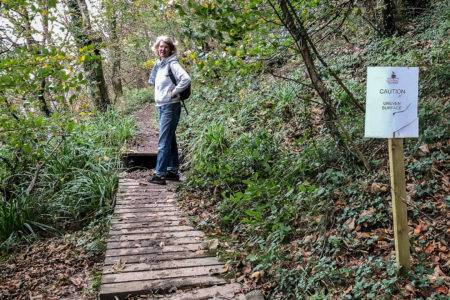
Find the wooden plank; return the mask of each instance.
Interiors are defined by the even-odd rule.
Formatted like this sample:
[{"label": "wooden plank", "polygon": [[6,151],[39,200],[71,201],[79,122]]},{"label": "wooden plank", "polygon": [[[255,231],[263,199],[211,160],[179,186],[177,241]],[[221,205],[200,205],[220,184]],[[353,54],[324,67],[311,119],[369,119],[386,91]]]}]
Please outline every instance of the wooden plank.
[{"label": "wooden plank", "polygon": [[202,266],[198,266],[183,268],[167,269],[163,270],[145,271],[139,271],[126,273],[112,274],[106,274],[102,276],[102,283],[130,282],[135,281],[153,280],[164,279],[169,279],[185,277],[208,276],[222,274],[226,268],[222,265],[213,265],[204,267]]},{"label": "wooden plank", "polygon": [[404,268],[405,271],[410,269],[410,246],[408,232],[408,228],[406,200],[405,167],[404,169],[403,139],[391,138],[388,141],[391,184],[391,192],[393,212],[394,232],[396,259],[397,263]]},{"label": "wooden plank", "polygon": [[123,267],[119,272],[117,271],[118,265],[110,265],[103,269],[103,274],[121,274],[127,272],[148,271],[157,270],[161,270],[179,268],[185,268],[199,266],[206,266],[221,265],[216,257],[200,257],[198,258],[192,258],[176,260],[167,260],[161,261],[140,263],[134,264],[129,264],[122,262]]},{"label": "wooden plank", "polygon": [[166,201],[170,200],[167,198],[161,198],[153,197],[155,198],[142,199],[138,198],[134,199],[117,199],[116,202],[117,205],[139,205],[144,204],[163,205],[167,205],[171,204],[171,205],[175,206],[176,200],[174,199],[172,203]]},{"label": "wooden plank", "polygon": [[151,213],[164,212],[175,212],[179,213],[176,207],[172,206],[172,207],[168,206],[170,207],[165,206],[167,207],[147,207],[127,208],[116,208],[114,212],[115,214],[130,213],[142,213],[147,212]]},{"label": "wooden plank", "polygon": [[153,197],[148,197],[150,198],[144,197],[132,196],[126,197],[116,198],[116,204],[120,205],[124,205],[129,204],[127,205],[144,204],[150,204],[159,205],[164,204],[168,205],[169,204],[174,205],[176,200],[174,198],[173,201],[174,203],[171,203],[167,202],[168,199],[172,199],[173,196],[165,194],[166,195],[162,195]]},{"label": "wooden plank", "polygon": [[141,218],[143,217],[150,218],[170,216],[176,216],[180,215],[180,213],[176,211],[173,211],[169,212],[153,212],[133,213],[119,213],[115,214],[116,217],[124,219],[131,218]]},{"label": "wooden plank", "polygon": [[147,197],[145,198],[153,197],[157,197],[163,195],[168,195],[173,194],[173,192],[167,191],[153,190],[155,191],[142,190],[138,190],[140,191],[131,192],[129,191],[117,193],[117,197],[121,198],[124,197]]},{"label": "wooden plank", "polygon": [[129,200],[116,202],[116,204],[118,208],[134,207],[144,207],[148,206],[150,207],[154,206],[159,207],[168,207],[173,206],[171,207],[176,207],[176,202],[174,201],[168,201],[168,199],[163,198],[165,199],[155,199],[151,201],[147,200]]},{"label": "wooden plank", "polygon": [[116,223],[120,222],[125,223],[145,223],[149,221],[149,220],[153,220],[156,222],[168,222],[182,220],[184,219],[178,216],[162,216],[160,217],[156,217],[151,219],[147,217],[139,217],[128,219],[127,219],[120,217],[114,217],[111,219],[111,223]]},{"label": "wooden plank", "polygon": [[148,228],[158,227],[165,226],[169,227],[174,226],[180,226],[177,224],[183,224],[187,223],[180,220],[164,221],[157,222],[153,222],[147,219],[145,221],[141,222],[116,223],[111,223],[110,228],[111,230],[132,229],[144,227],[144,226]]},{"label": "wooden plank", "polygon": [[160,194],[149,197],[144,196],[144,195],[149,193],[145,193],[143,194],[126,194],[119,196],[119,194],[116,198],[116,202],[130,201],[131,200],[137,201],[141,201],[145,200],[153,202],[159,202],[162,200],[166,200],[169,198],[167,197],[172,197],[172,193],[160,193]]},{"label": "wooden plank", "polygon": [[150,233],[174,232],[179,231],[194,231],[194,228],[190,226],[157,226],[153,227],[147,226],[141,226],[133,228],[128,228],[117,230],[110,230],[109,234],[110,236],[115,235],[135,234]]},{"label": "wooden plank", "polygon": [[174,239],[184,237],[200,237],[200,238],[204,237],[204,233],[200,231],[192,230],[184,231],[178,232],[180,231],[167,232],[145,233],[134,234],[114,235],[108,237],[108,241],[123,241],[132,240],[136,241],[141,240],[149,240]]},{"label": "wooden plank", "polygon": [[224,284],[226,283],[224,279],[210,276],[198,276],[193,278],[176,278],[169,280],[158,280],[138,281],[106,284],[102,284],[99,295],[100,300],[114,300],[116,297],[121,298],[131,294],[138,294],[160,292],[165,292],[180,289],[201,286],[210,286]]},{"label": "wooden plank", "polygon": [[120,262],[129,264],[151,262],[155,263],[160,261],[171,260],[194,258],[206,257],[207,256],[203,253],[191,251],[178,251],[174,252],[165,252],[163,253],[157,252],[149,254],[141,254],[118,256],[109,256],[105,257],[105,261],[104,265],[110,265],[115,264]]},{"label": "wooden plank", "polygon": [[174,191],[168,191],[167,189],[155,188],[142,188],[136,189],[138,188],[134,189],[128,189],[118,192],[118,196],[129,195],[140,195],[144,196],[153,195],[151,196],[162,194],[172,193]]},{"label": "wooden plank", "polygon": [[175,207],[172,203],[168,203],[167,201],[165,202],[160,203],[156,202],[150,202],[152,203],[144,202],[139,204],[134,203],[130,203],[116,204],[115,208],[121,208],[119,209],[126,208],[146,208],[171,207]]},{"label": "wooden plank", "polygon": [[172,295],[163,299],[167,300],[190,300],[221,299],[245,300],[246,298],[244,294],[238,294],[241,292],[241,288],[240,284],[234,283],[235,284],[230,284],[218,286],[214,286],[205,288],[200,288],[187,291],[179,291]]},{"label": "wooden plank", "polygon": [[118,189],[117,194],[121,196],[134,195],[138,194],[143,195],[157,195],[162,194],[173,193],[170,191],[165,190],[167,189],[161,190],[161,189],[141,188],[135,187],[137,188],[133,188],[121,189],[123,188]]},{"label": "wooden plank", "polygon": [[171,239],[159,238],[151,240],[146,239],[140,240],[116,241],[108,241],[107,249],[114,249],[131,248],[136,247],[134,248],[147,247],[153,247],[160,248],[162,244],[164,247],[168,246],[188,244],[194,244],[198,243],[200,247],[201,241],[193,237],[179,237],[181,238]]},{"label": "wooden plank", "polygon": [[184,244],[182,245],[166,246],[158,248],[152,247],[131,248],[117,249],[107,249],[105,255],[106,256],[114,256],[137,255],[146,254],[159,253],[176,252],[191,251],[195,251],[200,250],[199,244]]}]

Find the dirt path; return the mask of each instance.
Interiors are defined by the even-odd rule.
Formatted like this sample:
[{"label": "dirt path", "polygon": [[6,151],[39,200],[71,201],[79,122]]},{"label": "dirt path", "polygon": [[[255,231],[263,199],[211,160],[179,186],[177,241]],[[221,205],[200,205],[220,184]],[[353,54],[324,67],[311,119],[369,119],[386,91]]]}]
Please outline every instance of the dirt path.
[{"label": "dirt path", "polygon": [[130,150],[131,152],[148,153],[156,153],[157,151],[158,134],[157,123],[153,118],[157,118],[154,105],[149,105],[138,110],[135,115],[137,121],[136,123],[139,134],[135,139]]}]

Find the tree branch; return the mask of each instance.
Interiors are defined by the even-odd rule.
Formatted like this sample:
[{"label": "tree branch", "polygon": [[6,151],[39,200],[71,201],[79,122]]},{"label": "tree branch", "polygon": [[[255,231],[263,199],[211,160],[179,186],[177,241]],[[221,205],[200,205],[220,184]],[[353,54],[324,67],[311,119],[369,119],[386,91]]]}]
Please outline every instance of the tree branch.
[{"label": "tree branch", "polygon": [[36,164],[36,168],[34,176],[30,184],[26,190],[26,195],[29,195],[30,193],[33,189],[35,185],[40,171],[47,161],[56,151],[61,145],[64,140],[64,135],[59,142],[49,155],[41,162],[38,161]]},{"label": "tree branch", "polygon": [[290,81],[292,81],[301,85],[305,86],[309,88],[315,88],[312,85],[306,84],[298,80],[292,78],[284,77],[285,76],[275,74],[273,71],[267,70],[268,73],[275,77]]}]

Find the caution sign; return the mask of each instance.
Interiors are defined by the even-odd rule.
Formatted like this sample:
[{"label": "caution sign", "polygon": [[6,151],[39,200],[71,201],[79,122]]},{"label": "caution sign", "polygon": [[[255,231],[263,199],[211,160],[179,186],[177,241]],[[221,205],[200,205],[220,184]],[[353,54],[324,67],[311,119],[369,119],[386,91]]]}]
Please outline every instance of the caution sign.
[{"label": "caution sign", "polygon": [[365,129],[365,137],[380,138],[395,138],[418,137],[418,119],[417,114],[418,92],[418,79],[419,69],[416,67],[368,67],[367,74],[366,108]]}]

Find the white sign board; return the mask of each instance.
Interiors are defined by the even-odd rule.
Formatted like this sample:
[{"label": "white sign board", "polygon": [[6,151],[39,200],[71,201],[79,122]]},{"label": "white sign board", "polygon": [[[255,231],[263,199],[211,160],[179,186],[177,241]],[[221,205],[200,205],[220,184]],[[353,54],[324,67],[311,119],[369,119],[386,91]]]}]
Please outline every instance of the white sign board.
[{"label": "white sign board", "polygon": [[416,67],[368,67],[367,74],[366,108],[365,129],[365,137],[380,138],[395,138],[418,137],[418,119],[417,114],[418,92],[418,77],[419,69]]}]

